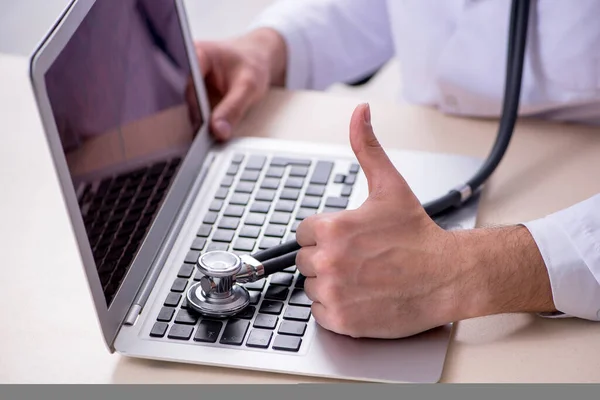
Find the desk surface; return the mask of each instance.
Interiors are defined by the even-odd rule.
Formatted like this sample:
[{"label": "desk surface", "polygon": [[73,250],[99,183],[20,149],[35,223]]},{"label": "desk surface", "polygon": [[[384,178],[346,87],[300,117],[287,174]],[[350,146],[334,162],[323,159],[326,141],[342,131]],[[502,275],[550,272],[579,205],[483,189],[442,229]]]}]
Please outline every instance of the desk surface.
[{"label": "desk surface", "polygon": [[[131,359],[108,353],[103,343],[81,268],[31,92],[28,87],[26,60],[0,56],[0,205],[0,240],[2,251],[0,274],[0,382],[99,383],[281,383],[322,381],[311,378]],[[544,320],[528,314],[493,316],[457,322],[441,382],[600,382],[600,324],[579,320]],[[600,192],[600,182],[593,172],[600,170],[600,136],[598,129],[523,120],[518,124],[513,141],[504,160],[482,196],[478,225],[513,223],[539,217],[568,206]],[[430,109],[375,102],[371,104],[375,129],[385,147],[457,153],[485,157],[491,146],[496,132],[496,122],[448,117]],[[358,100],[317,93],[272,91],[266,101],[248,115],[240,134],[347,143],[349,117]]]}]

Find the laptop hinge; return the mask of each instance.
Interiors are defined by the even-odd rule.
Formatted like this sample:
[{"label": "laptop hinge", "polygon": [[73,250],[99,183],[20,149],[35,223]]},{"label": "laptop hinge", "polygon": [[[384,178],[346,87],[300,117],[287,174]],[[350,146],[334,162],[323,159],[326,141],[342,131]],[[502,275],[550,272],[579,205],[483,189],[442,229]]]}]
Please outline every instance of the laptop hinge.
[{"label": "laptop hinge", "polygon": [[166,237],[164,243],[147,274],[123,322],[124,325],[131,326],[135,324],[147,301],[164,266],[164,262],[168,256],[175,240],[193,204],[195,197],[203,183],[208,173],[210,166],[214,161],[216,157],[214,154],[209,154],[206,161],[198,174],[198,179],[196,179],[176,218],[173,223],[172,227]]}]

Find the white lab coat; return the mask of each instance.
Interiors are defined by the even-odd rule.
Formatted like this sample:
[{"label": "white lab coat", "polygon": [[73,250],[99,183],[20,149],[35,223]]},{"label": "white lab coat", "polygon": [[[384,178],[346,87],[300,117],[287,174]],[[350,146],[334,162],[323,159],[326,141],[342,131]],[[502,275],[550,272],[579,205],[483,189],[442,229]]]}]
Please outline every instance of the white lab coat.
[{"label": "white lab coat", "polygon": [[[412,103],[434,106],[447,113],[471,116],[498,116],[501,111],[505,73],[506,48],[511,1],[507,0],[279,0],[261,14],[249,28],[272,27],[282,34],[288,46],[288,62],[287,87],[291,89],[324,89],[334,83],[351,81],[370,73],[396,55],[402,67],[403,97]],[[547,119],[600,125],[600,0],[533,0],[527,49],[523,77],[520,113]],[[549,272],[555,304],[559,310],[567,315],[593,320],[600,320],[600,194],[570,208],[538,220],[525,223],[539,247]]]}]

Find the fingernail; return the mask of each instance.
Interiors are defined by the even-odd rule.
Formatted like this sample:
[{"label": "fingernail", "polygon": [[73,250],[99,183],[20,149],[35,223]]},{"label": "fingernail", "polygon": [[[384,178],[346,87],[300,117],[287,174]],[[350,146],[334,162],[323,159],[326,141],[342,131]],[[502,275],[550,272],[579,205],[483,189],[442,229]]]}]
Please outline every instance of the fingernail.
[{"label": "fingernail", "polygon": [[226,120],[222,119],[218,119],[217,121],[216,119],[214,126],[217,132],[217,133],[226,138],[230,137],[231,130],[231,126]]},{"label": "fingernail", "polygon": [[369,124],[371,123],[371,114],[370,107],[369,103],[364,103],[364,112],[363,116],[366,123]]}]

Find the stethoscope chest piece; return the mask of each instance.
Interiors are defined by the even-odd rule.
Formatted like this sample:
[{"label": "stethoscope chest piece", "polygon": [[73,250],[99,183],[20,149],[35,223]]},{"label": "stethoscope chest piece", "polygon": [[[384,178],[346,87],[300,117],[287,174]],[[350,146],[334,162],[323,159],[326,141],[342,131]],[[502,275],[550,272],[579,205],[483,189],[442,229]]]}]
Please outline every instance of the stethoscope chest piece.
[{"label": "stethoscope chest piece", "polygon": [[238,313],[248,306],[250,300],[248,291],[243,287],[235,284],[234,278],[240,271],[243,265],[242,260],[237,255],[224,251],[213,251],[200,256],[197,263],[197,268],[203,275],[200,281],[191,286],[187,293],[187,299],[190,307],[200,313],[210,317],[225,318]]}]

